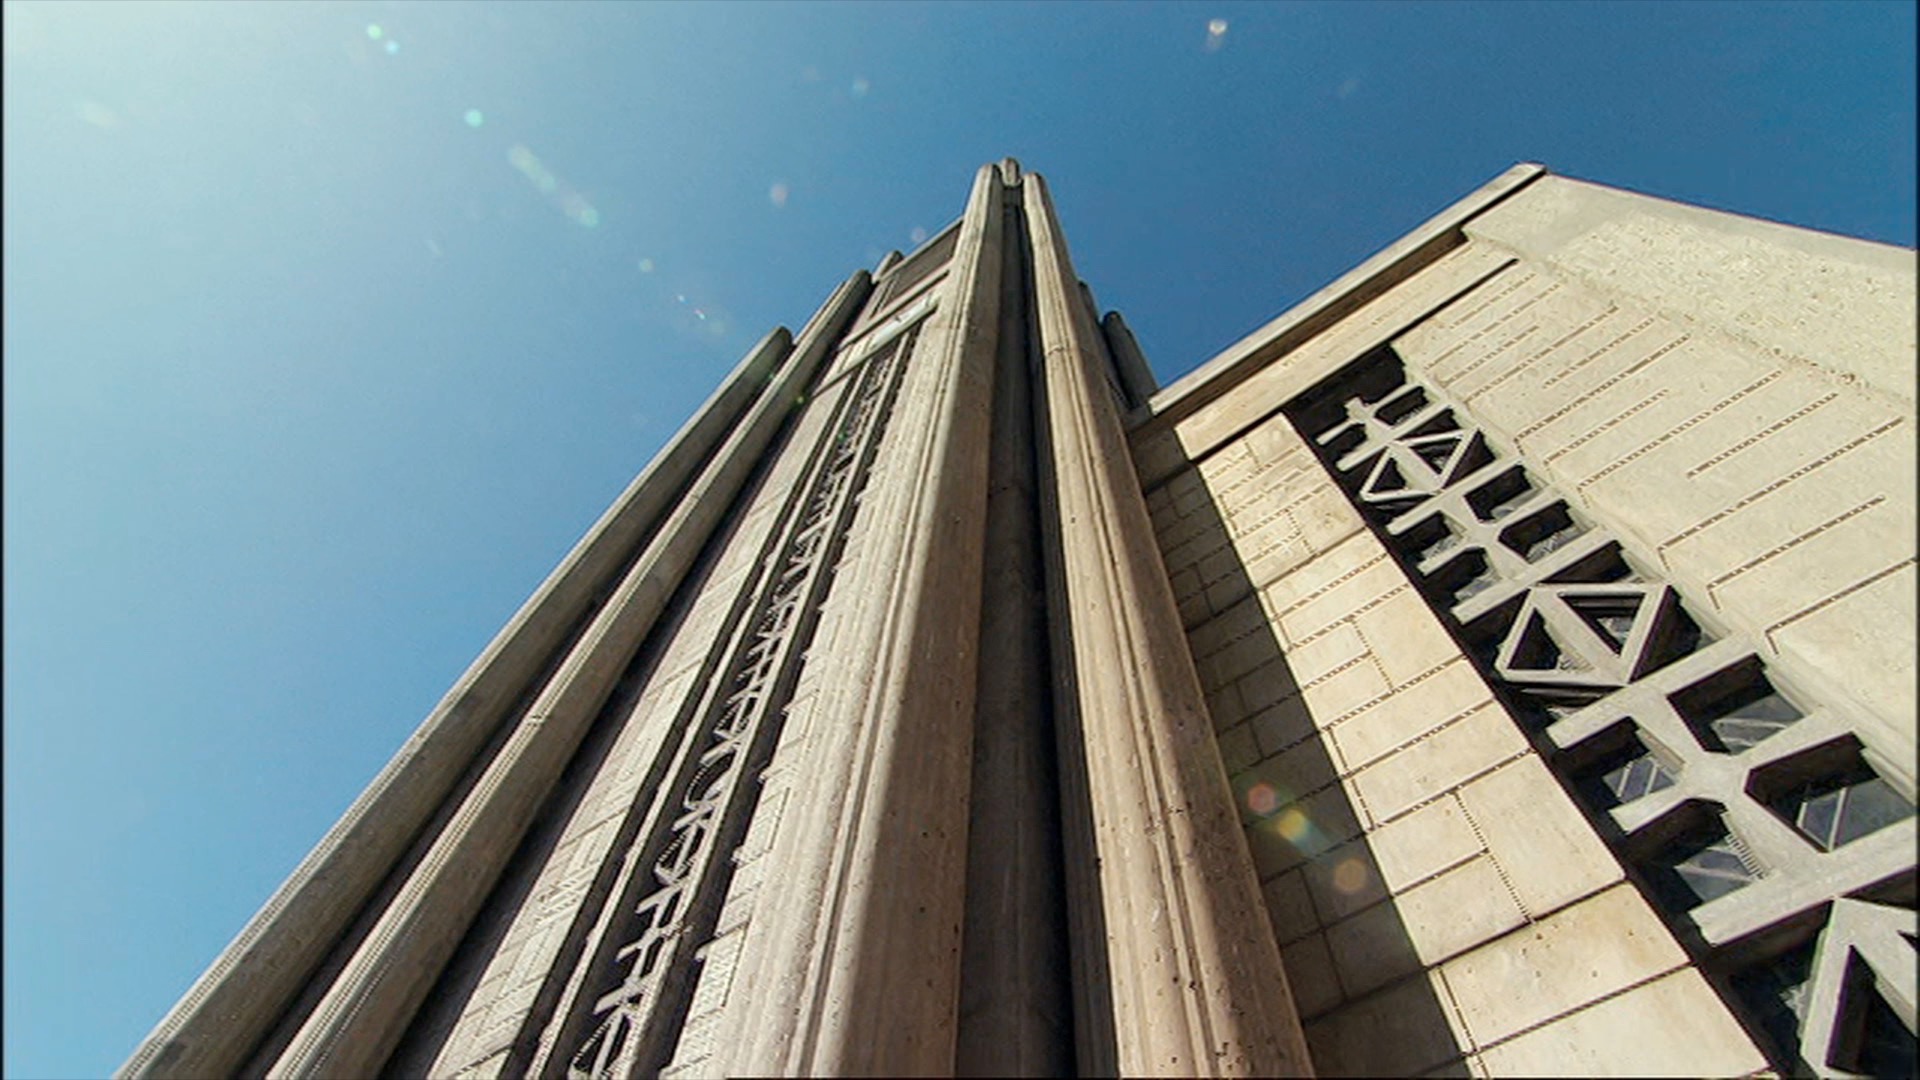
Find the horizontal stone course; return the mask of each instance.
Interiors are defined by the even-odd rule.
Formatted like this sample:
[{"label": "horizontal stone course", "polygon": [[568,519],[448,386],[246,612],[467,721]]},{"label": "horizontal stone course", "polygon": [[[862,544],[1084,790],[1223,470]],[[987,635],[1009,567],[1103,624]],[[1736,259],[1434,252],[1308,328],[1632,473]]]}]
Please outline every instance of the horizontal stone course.
[{"label": "horizontal stone course", "polygon": [[1485,1046],[1568,1013],[1583,1006],[1685,966],[1686,957],[1633,889],[1624,883],[1451,960],[1439,968],[1458,1004],[1463,1024],[1476,1046]]},{"label": "horizontal stone course", "polygon": [[1638,1077],[1656,1075],[1729,1076],[1745,1074],[1764,1068],[1767,1062],[1720,1005],[1714,993],[1697,970],[1680,970],[1572,1013],[1480,1052],[1488,1076],[1578,1075],[1600,1077]]},{"label": "horizontal stone course", "polygon": [[1488,850],[1502,868],[1504,880],[1525,912],[1535,914],[1552,910],[1622,879],[1624,872],[1539,759],[1530,755],[1516,760],[1460,788],[1459,803]]},{"label": "horizontal stone course", "polygon": [[1362,769],[1351,779],[1355,791],[1361,798],[1373,823],[1382,823],[1433,796],[1531,751],[1510,717],[1497,705],[1490,702],[1444,728],[1440,728],[1401,750]]}]

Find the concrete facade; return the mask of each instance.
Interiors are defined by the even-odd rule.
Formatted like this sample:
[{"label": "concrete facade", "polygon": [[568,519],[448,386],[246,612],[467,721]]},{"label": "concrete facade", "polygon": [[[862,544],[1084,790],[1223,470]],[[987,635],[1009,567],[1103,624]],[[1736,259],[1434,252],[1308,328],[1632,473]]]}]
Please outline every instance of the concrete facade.
[{"label": "concrete facade", "polygon": [[1915,1021],[1915,253],[1667,203],[1515,167],[1175,384],[1159,389],[1129,330],[1075,275],[1044,180],[1008,160],[981,169],[961,219],[912,253],[850,277],[798,334],[769,334],[544,584],[321,845],[130,1059],[124,1076],[696,1076],[749,1074],[1562,1075],[1911,1075]]}]

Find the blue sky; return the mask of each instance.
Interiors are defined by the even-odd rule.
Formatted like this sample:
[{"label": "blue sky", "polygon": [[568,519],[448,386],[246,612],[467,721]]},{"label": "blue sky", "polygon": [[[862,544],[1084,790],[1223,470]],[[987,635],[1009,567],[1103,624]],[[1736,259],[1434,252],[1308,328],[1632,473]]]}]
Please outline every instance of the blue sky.
[{"label": "blue sky", "polygon": [[1106,307],[1123,310],[1164,382],[1186,371],[1516,161],[1653,194],[1904,246],[1915,242],[1915,6],[1864,1],[1807,5],[879,4],[5,4],[5,1059],[8,1077],[97,1077],[117,1065],[303,856],[554,563],[756,338],[776,323],[796,327],[846,274],[958,216],[974,168],[1009,153],[1050,178],[1078,268]]}]

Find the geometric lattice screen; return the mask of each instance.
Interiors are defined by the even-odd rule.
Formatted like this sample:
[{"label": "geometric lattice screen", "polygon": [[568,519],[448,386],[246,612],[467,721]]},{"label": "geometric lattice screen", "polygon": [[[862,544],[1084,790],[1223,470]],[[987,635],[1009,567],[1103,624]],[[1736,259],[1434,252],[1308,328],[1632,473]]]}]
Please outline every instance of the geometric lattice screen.
[{"label": "geometric lattice screen", "polygon": [[1914,804],[1880,777],[1855,725],[1768,667],[1750,641],[1715,625],[1621,542],[1584,516],[1515,456],[1498,449],[1437,391],[1412,379],[1390,347],[1355,363],[1287,408],[1290,418],[1447,625],[1693,956],[1782,1070],[1830,1075],[1914,1076],[1915,1068]]}]

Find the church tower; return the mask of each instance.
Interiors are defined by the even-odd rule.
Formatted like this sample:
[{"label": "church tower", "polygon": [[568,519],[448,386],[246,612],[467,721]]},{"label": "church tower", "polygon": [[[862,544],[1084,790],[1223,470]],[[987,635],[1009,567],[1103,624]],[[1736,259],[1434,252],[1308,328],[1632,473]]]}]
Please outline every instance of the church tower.
[{"label": "church tower", "polygon": [[801,329],[763,338],[517,613],[342,819],[122,1068],[124,1076],[1170,1075],[1912,1074],[1915,1019],[1915,253],[1667,203],[1515,167],[1176,383],[1160,389],[1126,326],[1075,275],[1045,181],[1009,159],[980,169],[961,218],[915,251],[849,277]]}]

